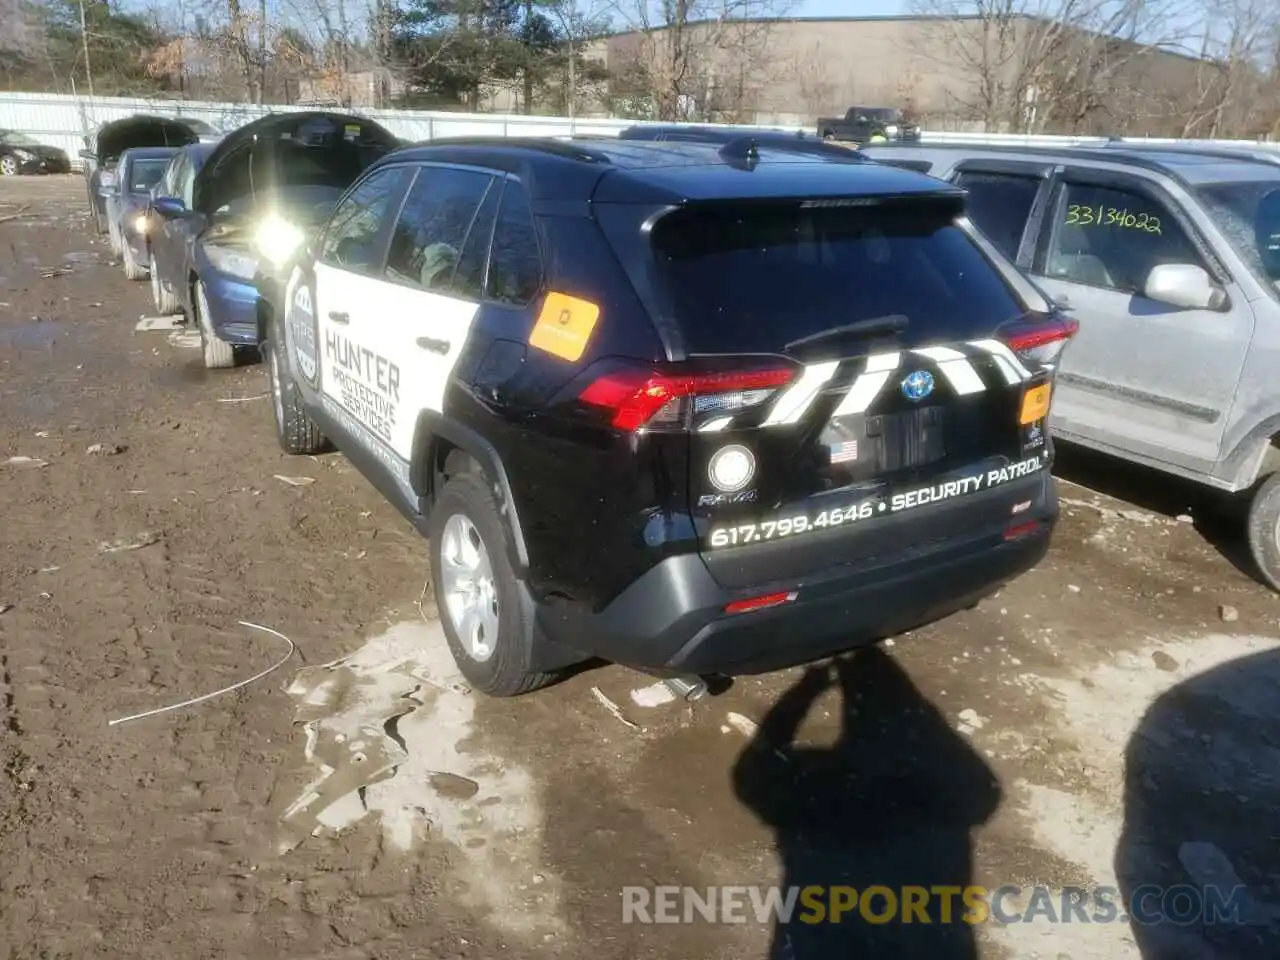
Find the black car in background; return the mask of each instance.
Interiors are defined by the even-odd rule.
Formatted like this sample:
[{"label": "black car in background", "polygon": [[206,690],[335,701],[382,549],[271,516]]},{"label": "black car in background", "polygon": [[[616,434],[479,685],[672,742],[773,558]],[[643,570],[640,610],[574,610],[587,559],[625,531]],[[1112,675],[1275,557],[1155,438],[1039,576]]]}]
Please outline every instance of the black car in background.
[{"label": "black car in background", "polygon": [[219,140],[222,133],[203,121],[187,118],[136,114],[117,120],[107,122],[83,137],[85,148],[78,154],[84,161],[84,174],[90,207],[98,234],[108,232],[106,199],[101,192],[101,187],[115,184],[116,167],[123,152],[131,148],[157,146],[179,147],[199,142],[207,142]]},{"label": "black car in background", "polygon": [[0,175],[13,176],[24,174],[57,174],[70,172],[70,161],[65,151],[53,146],[42,144],[17,130],[0,130]]},{"label": "black car in background", "polygon": [[920,139],[920,128],[905,118],[902,111],[896,108],[885,107],[851,106],[842,118],[818,118],[817,129],[819,136],[828,141],[841,141],[859,144],[884,141],[916,141]]}]

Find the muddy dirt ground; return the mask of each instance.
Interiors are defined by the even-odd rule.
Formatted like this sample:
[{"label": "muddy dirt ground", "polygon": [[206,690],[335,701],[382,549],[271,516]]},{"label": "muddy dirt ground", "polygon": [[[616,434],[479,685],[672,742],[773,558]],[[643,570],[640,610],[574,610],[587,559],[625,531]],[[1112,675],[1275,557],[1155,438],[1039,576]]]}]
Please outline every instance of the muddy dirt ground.
[{"label": "muddy dirt ground", "polygon": [[[1065,450],[1059,468],[1064,517],[1047,562],[977,608],[827,668],[746,679],[695,705],[652,702],[650,680],[616,667],[593,668],[533,696],[499,703],[468,692],[451,667],[431,605],[419,605],[427,575],[424,544],[340,455],[289,460],[275,446],[262,367],[208,373],[181,337],[134,329],[151,310],[147,284],[128,282],[89,229],[82,180],[72,177],[0,181],[0,955],[7,957],[693,958],[917,956],[1006,958],[1269,957],[1280,955],[1278,599],[1251,578],[1234,528],[1192,492],[1159,477]],[[768,922],[624,924],[622,886],[867,884],[1244,887],[1247,911],[1240,924],[1054,922],[874,926],[855,918],[778,937]],[[395,773],[328,807],[308,793],[326,757],[345,756],[338,773],[352,776],[354,741],[366,763]],[[288,651],[283,640],[239,621],[272,628],[297,644],[286,665],[235,692],[141,720],[110,721],[211,692],[267,669]]]}]

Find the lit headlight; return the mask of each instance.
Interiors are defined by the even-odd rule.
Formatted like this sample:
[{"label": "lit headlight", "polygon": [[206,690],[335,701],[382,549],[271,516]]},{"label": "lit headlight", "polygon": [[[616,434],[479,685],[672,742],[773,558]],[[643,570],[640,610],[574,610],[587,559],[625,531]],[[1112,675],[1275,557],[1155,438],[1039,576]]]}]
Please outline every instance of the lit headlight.
[{"label": "lit headlight", "polygon": [[302,231],[286,221],[276,216],[270,216],[263,221],[256,230],[254,238],[254,246],[259,253],[273,264],[278,267],[292,256],[305,239]]},{"label": "lit headlight", "polygon": [[141,213],[133,217],[132,224],[136,232],[140,234],[146,234],[149,226],[149,221],[146,213]]},{"label": "lit headlight", "polygon": [[890,124],[892,125],[887,125],[885,129],[887,134],[894,135],[898,134],[900,129],[898,125]]}]

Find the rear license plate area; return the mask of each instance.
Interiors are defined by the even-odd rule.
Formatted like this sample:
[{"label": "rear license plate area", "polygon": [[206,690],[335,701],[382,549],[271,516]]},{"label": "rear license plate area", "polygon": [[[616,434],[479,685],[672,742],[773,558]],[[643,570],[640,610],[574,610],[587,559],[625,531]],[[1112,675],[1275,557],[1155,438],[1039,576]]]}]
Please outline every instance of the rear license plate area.
[{"label": "rear license plate area", "polygon": [[832,420],[823,437],[833,471],[845,472],[854,481],[915,469],[944,460],[948,453],[946,438],[946,410],[939,405],[879,415],[843,417]]}]

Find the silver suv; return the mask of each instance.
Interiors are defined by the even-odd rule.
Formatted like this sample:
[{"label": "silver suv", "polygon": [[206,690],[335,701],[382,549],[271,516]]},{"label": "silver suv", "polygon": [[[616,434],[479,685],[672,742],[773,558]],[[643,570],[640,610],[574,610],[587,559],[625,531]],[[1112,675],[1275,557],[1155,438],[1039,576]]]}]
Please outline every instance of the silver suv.
[{"label": "silver suv", "polygon": [[1104,146],[1055,148],[982,145],[870,145],[862,150],[871,159],[925,172],[967,188],[970,219],[1052,298],[1079,320],[1080,330],[1060,363],[1051,429],[1060,438],[1198,482],[1225,493],[1249,492],[1248,537],[1255,561],[1271,587],[1280,590],[1280,236],[1280,153],[1191,147],[1176,149],[1113,142]]}]

